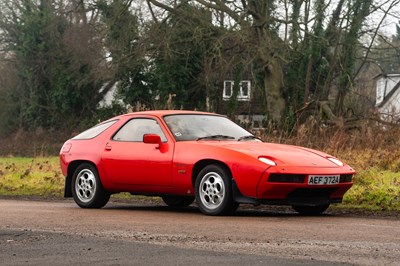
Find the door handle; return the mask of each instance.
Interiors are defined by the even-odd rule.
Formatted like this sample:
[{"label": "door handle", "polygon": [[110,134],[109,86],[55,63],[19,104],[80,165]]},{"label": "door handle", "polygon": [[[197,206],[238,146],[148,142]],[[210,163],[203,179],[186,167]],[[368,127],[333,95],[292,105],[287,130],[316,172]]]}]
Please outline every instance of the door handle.
[{"label": "door handle", "polygon": [[110,151],[112,148],[112,146],[107,143],[105,147],[105,150]]}]

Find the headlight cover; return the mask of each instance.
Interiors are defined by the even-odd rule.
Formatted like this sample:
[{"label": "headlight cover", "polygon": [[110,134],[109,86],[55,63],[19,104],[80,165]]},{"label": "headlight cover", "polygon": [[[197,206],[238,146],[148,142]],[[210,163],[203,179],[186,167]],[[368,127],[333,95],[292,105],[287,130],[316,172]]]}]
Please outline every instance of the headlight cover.
[{"label": "headlight cover", "polygon": [[339,166],[344,166],[344,163],[337,159],[332,157],[328,157],[327,159]]},{"label": "headlight cover", "polygon": [[72,144],[70,143],[66,143],[68,144],[64,144],[61,150],[62,150],[62,153],[68,153],[70,150],[72,146]]},{"label": "headlight cover", "polygon": [[272,160],[264,157],[259,157],[259,160],[262,162],[271,166],[274,166],[278,165]]}]

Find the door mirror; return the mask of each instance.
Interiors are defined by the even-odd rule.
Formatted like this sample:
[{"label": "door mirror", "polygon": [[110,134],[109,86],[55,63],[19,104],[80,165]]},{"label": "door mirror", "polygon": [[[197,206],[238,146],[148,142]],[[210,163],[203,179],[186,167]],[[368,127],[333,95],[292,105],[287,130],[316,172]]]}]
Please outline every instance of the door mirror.
[{"label": "door mirror", "polygon": [[144,134],[143,137],[143,142],[149,144],[157,144],[161,145],[162,141],[161,142],[161,137],[159,135],[155,134]]}]

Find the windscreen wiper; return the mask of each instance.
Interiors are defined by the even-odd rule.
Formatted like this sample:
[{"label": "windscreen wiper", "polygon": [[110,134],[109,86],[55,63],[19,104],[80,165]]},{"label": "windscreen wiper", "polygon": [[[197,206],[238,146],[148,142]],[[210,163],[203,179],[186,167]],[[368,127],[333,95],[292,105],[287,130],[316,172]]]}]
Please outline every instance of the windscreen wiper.
[{"label": "windscreen wiper", "polygon": [[255,139],[262,141],[261,139],[253,135],[247,135],[245,136],[240,137],[239,136],[238,141],[246,140]]},{"label": "windscreen wiper", "polygon": [[209,136],[201,137],[197,138],[197,142],[198,140],[209,139],[235,139],[234,137],[225,135],[211,135]]}]

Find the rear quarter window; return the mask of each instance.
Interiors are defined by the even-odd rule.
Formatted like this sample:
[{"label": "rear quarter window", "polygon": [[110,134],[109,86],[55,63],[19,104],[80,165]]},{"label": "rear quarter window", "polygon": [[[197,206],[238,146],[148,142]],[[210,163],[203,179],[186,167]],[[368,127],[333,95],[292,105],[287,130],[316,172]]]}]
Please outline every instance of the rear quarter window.
[{"label": "rear quarter window", "polygon": [[72,139],[77,140],[81,140],[90,139],[94,138],[99,135],[114,124],[119,120],[113,120],[111,121],[105,122],[97,125],[79,134]]}]

